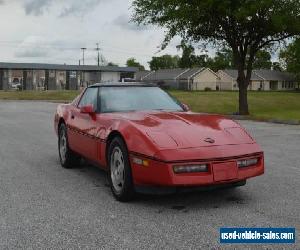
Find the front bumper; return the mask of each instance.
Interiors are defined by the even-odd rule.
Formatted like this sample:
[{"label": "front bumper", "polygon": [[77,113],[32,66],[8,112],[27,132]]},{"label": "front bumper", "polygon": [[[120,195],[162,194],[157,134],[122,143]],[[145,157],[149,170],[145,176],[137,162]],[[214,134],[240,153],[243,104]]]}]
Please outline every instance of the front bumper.
[{"label": "front bumper", "polygon": [[235,187],[243,186],[246,184],[246,180],[236,182],[228,183],[218,184],[203,186],[135,186],[135,191],[138,193],[154,195],[165,195],[177,193],[186,193],[204,191],[210,191],[218,189],[223,189]]},{"label": "front bumper", "polygon": [[[152,159],[147,159],[148,162],[148,166],[139,165],[133,162],[133,157],[139,157],[132,154],[130,158],[131,162],[133,179],[135,186],[173,187],[191,187],[229,184],[232,183],[237,183],[256,176],[262,175],[264,172],[264,154],[260,152],[255,154],[233,157],[226,159],[216,159],[200,161],[179,162],[165,162]],[[193,164],[199,164],[199,163],[208,165],[208,172],[190,173],[185,173],[175,174],[172,167],[176,165]],[[238,160],[250,159],[252,158],[258,158],[259,160],[257,164],[252,166],[242,168],[238,168],[237,163]]]}]

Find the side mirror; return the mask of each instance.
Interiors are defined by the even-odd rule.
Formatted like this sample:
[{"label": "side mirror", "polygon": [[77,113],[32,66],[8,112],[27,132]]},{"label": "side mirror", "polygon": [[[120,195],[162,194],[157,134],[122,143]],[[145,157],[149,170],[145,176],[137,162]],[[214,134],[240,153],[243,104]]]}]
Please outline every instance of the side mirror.
[{"label": "side mirror", "polygon": [[186,104],[182,103],[182,108],[185,110],[183,111],[189,112],[187,111],[191,111],[190,107]]},{"label": "side mirror", "polygon": [[91,114],[95,113],[95,111],[93,105],[84,105],[86,106],[82,106],[80,109],[80,113],[87,114]]}]

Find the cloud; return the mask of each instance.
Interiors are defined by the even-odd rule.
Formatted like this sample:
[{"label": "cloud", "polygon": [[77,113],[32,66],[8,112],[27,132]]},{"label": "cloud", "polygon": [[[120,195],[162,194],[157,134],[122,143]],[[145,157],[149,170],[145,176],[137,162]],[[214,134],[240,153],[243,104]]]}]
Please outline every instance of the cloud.
[{"label": "cloud", "polygon": [[[40,61],[55,60],[58,62],[65,62],[75,57],[73,56],[77,54],[79,59],[81,55],[80,48],[84,46],[84,43],[80,41],[75,41],[54,39],[48,38],[41,36],[28,36],[25,40],[20,43],[14,51],[14,57],[23,60],[23,59],[33,61]],[[72,62],[77,64],[77,59]],[[89,52],[87,51],[87,56]]]},{"label": "cloud", "polygon": [[44,57],[49,55],[47,51],[42,49],[38,49],[26,48],[28,49],[23,48],[21,52],[21,50],[19,50],[15,53],[15,57],[22,58],[44,58]]},{"label": "cloud", "polygon": [[68,16],[73,14],[77,14],[82,15],[87,12],[94,9],[94,7],[95,7],[105,0],[95,0],[75,1],[73,0],[71,4],[67,5],[63,10],[60,15],[62,17]]},{"label": "cloud", "polygon": [[23,4],[25,11],[26,15],[33,15],[38,16],[43,15],[45,11],[55,7],[60,9],[59,16],[63,17],[75,14],[76,15],[84,15],[88,12],[92,10],[98,5],[102,2],[107,1],[107,0],[68,0],[60,1],[62,0],[26,0]]},{"label": "cloud", "polygon": [[36,36],[31,36],[27,38],[21,43],[21,44],[17,46],[17,48],[15,52],[15,57],[22,58],[40,58],[49,56],[49,49],[45,46],[40,45],[43,44],[44,40],[42,37]]},{"label": "cloud", "polygon": [[25,13],[28,15],[34,15],[38,16],[42,14],[45,10],[46,9],[53,3],[53,0],[26,0],[24,4]]},{"label": "cloud", "polygon": [[[163,31],[153,26],[145,27],[139,27],[130,21],[131,12],[130,7],[133,0],[16,0],[0,0],[5,5],[0,5],[0,17],[7,22],[0,22],[0,29],[5,36],[0,42],[0,54],[3,61],[33,62],[78,64],[78,60],[82,58],[82,54],[81,47],[88,47],[85,56],[86,64],[95,65],[97,53],[94,48],[96,47],[96,42],[100,42],[101,52],[109,62],[110,61],[123,65],[129,57],[135,57],[138,61],[146,65],[156,51],[163,38]],[[163,53],[176,53],[176,48],[171,50]]]},{"label": "cloud", "polygon": [[120,15],[113,20],[113,24],[120,27],[122,29],[134,31],[139,31],[148,30],[150,29],[149,26],[140,25],[136,25],[136,24],[130,21],[130,17],[128,16],[129,15],[124,14]]}]

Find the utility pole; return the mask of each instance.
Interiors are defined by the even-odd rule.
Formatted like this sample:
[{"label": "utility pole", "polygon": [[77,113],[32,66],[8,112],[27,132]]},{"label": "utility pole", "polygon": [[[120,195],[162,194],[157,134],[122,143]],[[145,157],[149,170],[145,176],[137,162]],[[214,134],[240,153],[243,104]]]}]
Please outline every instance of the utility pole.
[{"label": "utility pole", "polygon": [[100,51],[101,49],[99,47],[99,43],[96,43],[96,47],[97,46],[95,50],[97,51],[98,55],[97,59],[98,65],[99,68],[100,64]]},{"label": "utility pole", "polygon": [[81,48],[83,55],[83,59],[82,64],[85,65],[85,50],[88,48]]}]

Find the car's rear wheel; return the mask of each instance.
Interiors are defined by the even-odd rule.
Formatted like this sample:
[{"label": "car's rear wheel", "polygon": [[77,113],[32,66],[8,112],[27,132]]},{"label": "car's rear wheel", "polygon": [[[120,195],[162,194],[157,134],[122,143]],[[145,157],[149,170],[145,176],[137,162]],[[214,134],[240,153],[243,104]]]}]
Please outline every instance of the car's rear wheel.
[{"label": "car's rear wheel", "polygon": [[63,123],[62,123],[59,128],[58,144],[58,148],[60,161],[62,167],[67,168],[72,168],[76,167],[80,165],[80,156],[79,156],[70,150],[68,142],[67,130],[66,125]]},{"label": "car's rear wheel", "polygon": [[109,148],[108,160],[109,166],[109,179],[112,192],[116,199],[123,202],[132,200],[134,196],[134,187],[132,179],[132,174],[127,149],[125,144],[120,137],[116,137],[111,141]]}]

